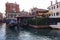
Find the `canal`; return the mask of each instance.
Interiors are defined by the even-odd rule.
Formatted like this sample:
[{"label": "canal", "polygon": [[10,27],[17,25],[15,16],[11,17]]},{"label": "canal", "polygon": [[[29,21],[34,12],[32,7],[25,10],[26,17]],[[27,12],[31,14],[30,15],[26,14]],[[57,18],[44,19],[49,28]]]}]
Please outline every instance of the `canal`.
[{"label": "canal", "polygon": [[33,29],[27,28],[25,29],[20,27],[19,29],[14,28],[16,29],[11,29],[7,27],[5,23],[1,23],[3,24],[0,24],[0,40],[60,40],[60,30],[56,30],[44,29]]}]

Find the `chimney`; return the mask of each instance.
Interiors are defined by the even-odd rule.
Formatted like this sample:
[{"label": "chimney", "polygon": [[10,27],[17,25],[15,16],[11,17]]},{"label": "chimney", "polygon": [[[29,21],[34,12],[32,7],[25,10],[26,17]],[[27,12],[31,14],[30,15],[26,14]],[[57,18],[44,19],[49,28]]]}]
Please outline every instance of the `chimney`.
[{"label": "chimney", "polygon": [[52,5],[52,0],[51,2],[51,7]]},{"label": "chimney", "polygon": [[16,1],[15,4],[17,4]]},{"label": "chimney", "polygon": [[56,0],[56,4],[57,4],[57,0]]}]

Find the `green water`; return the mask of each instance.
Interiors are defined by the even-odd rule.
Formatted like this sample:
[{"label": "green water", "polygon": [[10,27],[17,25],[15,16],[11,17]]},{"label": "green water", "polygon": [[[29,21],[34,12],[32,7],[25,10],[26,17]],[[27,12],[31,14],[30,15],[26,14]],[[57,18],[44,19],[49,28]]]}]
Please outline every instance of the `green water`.
[{"label": "green water", "polygon": [[15,29],[17,28],[13,29],[7,28],[5,23],[4,23],[0,25],[0,40],[60,40],[60,30],[56,30],[44,29],[32,29],[28,28],[30,29],[25,29],[20,27],[19,29]]}]

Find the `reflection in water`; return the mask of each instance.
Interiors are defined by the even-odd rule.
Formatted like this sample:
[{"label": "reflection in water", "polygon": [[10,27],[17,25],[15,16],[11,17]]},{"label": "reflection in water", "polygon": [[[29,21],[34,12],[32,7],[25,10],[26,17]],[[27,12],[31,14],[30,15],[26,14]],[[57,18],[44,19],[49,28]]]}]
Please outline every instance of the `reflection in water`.
[{"label": "reflection in water", "polygon": [[5,30],[6,24],[0,24],[0,40],[4,40],[5,38]]},{"label": "reflection in water", "polygon": [[60,40],[60,30],[56,30],[44,29],[26,29],[22,28],[16,29],[11,29],[7,27],[6,26],[5,22],[4,24],[1,24],[0,27],[0,40]]},{"label": "reflection in water", "polygon": [[51,36],[49,37],[55,40],[60,40],[60,30],[51,30],[49,34]]},{"label": "reflection in water", "polygon": [[50,33],[52,37],[54,35],[56,37],[60,37],[60,30],[51,30]]},{"label": "reflection in water", "polygon": [[13,29],[15,28],[11,29],[7,27],[6,28],[6,40],[18,40],[19,32],[19,30]]},{"label": "reflection in water", "polygon": [[[21,40],[51,40],[51,39],[45,36],[41,36],[39,34],[39,36],[31,34],[33,33],[24,32],[26,31],[22,32],[21,31],[19,38]],[[23,34],[22,35],[22,33],[23,33]]]}]

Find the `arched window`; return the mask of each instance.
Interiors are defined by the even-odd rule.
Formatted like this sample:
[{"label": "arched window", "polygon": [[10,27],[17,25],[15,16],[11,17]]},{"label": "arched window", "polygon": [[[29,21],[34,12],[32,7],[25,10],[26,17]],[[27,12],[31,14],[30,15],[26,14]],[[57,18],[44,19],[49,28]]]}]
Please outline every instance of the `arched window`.
[{"label": "arched window", "polygon": [[58,17],[59,13],[59,12],[57,12],[56,14]]},{"label": "arched window", "polygon": [[53,11],[53,6],[52,9]]},{"label": "arched window", "polygon": [[58,4],[57,7],[58,9]]},{"label": "arched window", "polygon": [[55,17],[55,12],[54,15]]},{"label": "arched window", "polygon": [[55,10],[55,5],[54,8]]}]

